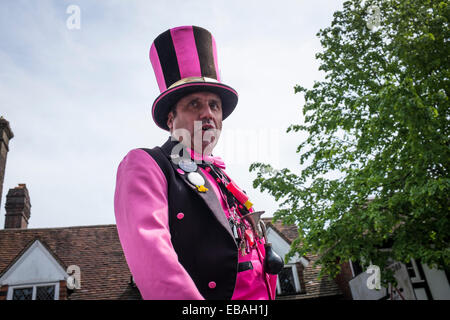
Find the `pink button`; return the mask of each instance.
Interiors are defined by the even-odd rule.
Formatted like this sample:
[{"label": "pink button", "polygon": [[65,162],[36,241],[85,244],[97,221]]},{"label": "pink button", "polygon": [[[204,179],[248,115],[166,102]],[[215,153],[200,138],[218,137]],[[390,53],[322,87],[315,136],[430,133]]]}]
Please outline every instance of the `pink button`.
[{"label": "pink button", "polygon": [[186,173],[181,169],[179,168],[178,167],[177,172],[183,175]]},{"label": "pink button", "polygon": [[208,288],[214,289],[216,287],[216,283],[214,281],[210,281],[212,282],[209,282],[208,286],[210,287]]},{"label": "pink button", "polygon": [[208,173],[212,170],[211,169],[210,167],[206,167],[205,169]]},{"label": "pink button", "polygon": [[177,214],[177,218],[180,220],[184,218],[184,213],[181,212]]}]

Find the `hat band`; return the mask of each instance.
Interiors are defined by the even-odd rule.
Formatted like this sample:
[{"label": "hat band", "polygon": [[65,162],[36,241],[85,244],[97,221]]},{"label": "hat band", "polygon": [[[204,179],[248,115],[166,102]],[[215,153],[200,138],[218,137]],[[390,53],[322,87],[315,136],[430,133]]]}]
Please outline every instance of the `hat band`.
[{"label": "hat band", "polygon": [[184,78],[178,81],[177,81],[168,87],[167,89],[170,89],[175,87],[186,83],[199,82],[210,82],[219,83],[219,81],[213,78],[205,77],[186,77],[188,78]]}]

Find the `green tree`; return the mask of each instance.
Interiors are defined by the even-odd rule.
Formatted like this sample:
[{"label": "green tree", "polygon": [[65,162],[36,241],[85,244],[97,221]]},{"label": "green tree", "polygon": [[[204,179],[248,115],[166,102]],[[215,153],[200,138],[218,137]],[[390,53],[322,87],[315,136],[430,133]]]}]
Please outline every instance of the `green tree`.
[{"label": "green tree", "polygon": [[[345,2],[341,11],[335,12],[331,25],[317,33],[323,48],[316,56],[325,75],[324,81],[315,81],[311,89],[296,85],[295,92],[304,94],[305,102],[303,107],[304,123],[291,125],[286,132],[306,131],[309,137],[297,147],[301,165],[305,165],[299,176],[287,169],[275,170],[268,164],[254,163],[249,168],[257,174],[253,186],[271,194],[281,205],[274,215],[274,220],[280,219],[286,224],[296,224],[299,228],[299,237],[293,242],[290,255],[312,253],[320,255],[321,275],[327,274],[333,277],[340,271],[340,262],[349,260],[372,263],[381,267],[383,284],[393,280],[391,272],[384,267],[389,259],[406,262],[413,258],[432,266],[448,268],[450,259],[449,242],[449,196],[450,192],[449,165],[450,158],[449,141],[449,28],[450,8],[447,1],[425,0],[381,0],[367,1],[354,0]],[[337,170],[340,174],[339,178],[326,177]],[[379,250],[387,246],[392,250]]]}]

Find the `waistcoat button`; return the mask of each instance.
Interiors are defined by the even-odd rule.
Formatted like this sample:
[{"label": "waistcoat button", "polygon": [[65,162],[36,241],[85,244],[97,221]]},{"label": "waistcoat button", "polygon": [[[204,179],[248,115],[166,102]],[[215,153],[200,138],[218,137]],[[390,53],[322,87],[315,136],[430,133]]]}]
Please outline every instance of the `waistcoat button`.
[{"label": "waistcoat button", "polygon": [[210,287],[208,288],[214,289],[216,287],[216,283],[214,281],[210,281],[212,282],[209,282],[208,286]]},{"label": "waistcoat button", "polygon": [[180,220],[184,218],[184,213],[181,212],[177,214],[177,218]]}]

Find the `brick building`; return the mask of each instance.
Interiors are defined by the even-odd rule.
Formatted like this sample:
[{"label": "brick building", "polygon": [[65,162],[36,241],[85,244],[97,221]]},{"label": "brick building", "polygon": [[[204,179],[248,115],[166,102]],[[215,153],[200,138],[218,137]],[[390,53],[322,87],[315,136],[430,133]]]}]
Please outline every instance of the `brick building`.
[{"label": "brick building", "polygon": [[[317,279],[321,268],[312,266],[318,257],[314,254],[301,257],[295,256],[288,261],[279,275],[277,286],[277,299],[281,300],[296,299],[351,299],[351,295],[345,295],[344,293],[347,287],[347,283],[341,283],[341,288],[336,281],[325,276],[321,280]],[[285,255],[289,252],[291,243],[297,236],[297,227],[292,225],[288,226],[284,225],[279,221],[273,223],[270,218],[263,219],[267,227],[267,237],[275,252],[279,254],[284,259]]]},{"label": "brick building", "polygon": [[[100,225],[59,228],[38,228],[34,229],[8,228],[0,231],[0,300],[11,299],[30,299],[87,300],[100,299],[121,300],[140,299],[140,293],[132,281],[131,275],[124,257],[115,225]],[[70,270],[79,267],[79,289],[75,288],[71,290],[66,286]]]},{"label": "brick building", "polygon": [[[23,299],[56,299],[60,300],[99,299],[141,299],[140,293],[134,283],[123,253],[115,225],[80,226],[57,228],[28,228],[28,223],[31,216],[31,200],[25,183],[9,190],[6,197],[4,229],[0,230],[0,300]],[[280,274],[277,289],[278,299],[300,299],[343,298],[341,291],[334,281],[327,279],[317,280],[318,269],[312,267],[314,256],[292,258]],[[269,219],[265,219],[267,226],[269,241],[273,243],[274,250],[282,257],[288,252],[291,241],[296,237],[296,228],[284,226],[280,223],[272,224]],[[0,124],[0,200],[10,140],[14,137],[8,121],[1,116]]]},{"label": "brick building", "polygon": [[[31,203],[26,184],[20,184],[7,192],[5,207],[5,222],[4,229],[0,230],[0,300],[23,299],[56,299],[60,300],[95,299],[141,299],[140,293],[133,281],[122,250],[115,225],[80,226],[57,228],[41,228],[29,229],[28,224],[31,214]],[[376,290],[370,289],[367,284],[368,274],[361,266],[351,261],[341,263],[341,273],[334,279],[330,279],[326,276],[319,280],[320,267],[313,266],[318,256],[308,255],[303,257],[295,256],[288,261],[278,277],[277,290],[277,299],[390,299],[450,299],[449,271],[433,269],[412,259],[410,263],[404,264],[393,261],[399,287]],[[293,226],[285,226],[278,222],[274,223],[269,219],[263,219],[267,226],[267,237],[274,251],[284,258],[289,251],[291,243],[297,236],[297,228]],[[0,201],[2,193],[9,143],[14,135],[7,120],[0,116]]]},{"label": "brick building", "polygon": [[[30,198],[25,184],[21,184],[17,187],[9,190],[6,203],[5,228],[0,233],[0,300],[27,299],[89,300],[94,299],[125,300],[142,299],[133,281],[122,250],[115,225],[107,225],[27,229],[30,216]],[[343,298],[340,290],[334,281],[325,278],[320,281],[316,279],[319,269],[311,267],[315,256],[297,259],[293,257],[281,272],[277,289],[278,299],[300,299]],[[268,227],[268,237],[277,253],[284,257],[296,231],[295,227],[285,227],[280,224],[273,224],[266,219]],[[70,280],[71,270],[78,270],[78,288],[68,289],[74,285]]]}]

